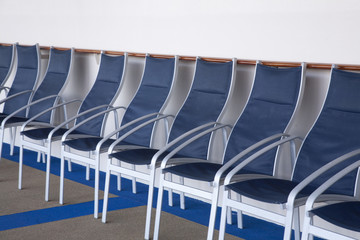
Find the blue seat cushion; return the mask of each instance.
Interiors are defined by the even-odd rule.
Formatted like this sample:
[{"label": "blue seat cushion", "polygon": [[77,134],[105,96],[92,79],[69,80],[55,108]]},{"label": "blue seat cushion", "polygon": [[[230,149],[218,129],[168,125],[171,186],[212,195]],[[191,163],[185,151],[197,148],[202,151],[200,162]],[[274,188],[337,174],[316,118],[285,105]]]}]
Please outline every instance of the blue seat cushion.
[{"label": "blue seat cushion", "polygon": [[[49,134],[54,128],[49,127],[47,128],[42,128],[32,129],[21,132],[21,134],[25,135],[27,137],[32,139],[39,140],[47,139],[47,138]],[[53,137],[58,137],[63,135],[69,129],[63,128],[61,128],[53,134]]]},{"label": "blue seat cushion", "polygon": [[[13,116],[15,117],[10,117],[12,118],[8,119],[6,123],[8,124],[17,123],[21,123],[27,121],[28,119],[23,117],[19,117]],[[8,115],[5,114],[1,114],[0,117],[0,122],[2,122]]]},{"label": "blue seat cushion", "polygon": [[317,208],[312,210],[311,212],[321,218],[331,223],[344,228],[351,230],[360,232],[360,201],[351,201],[349,202],[343,202],[329,205]]},{"label": "blue seat cushion", "polygon": [[[137,165],[149,165],[151,162],[152,158],[158,151],[158,149],[146,148],[141,148],[137,149],[133,149],[117,152],[109,155],[112,157],[124,162]],[[160,161],[169,153],[167,152],[163,153],[158,159],[158,161]],[[172,157],[174,158],[181,157],[184,157],[181,155],[176,155]]]},{"label": "blue seat cushion", "polygon": [[[202,162],[198,162],[194,163],[188,163],[169,167],[164,170],[167,172],[169,172],[180,176],[197,180],[210,182],[214,180],[216,173],[222,166],[221,164]],[[226,174],[228,171],[224,173]]]},{"label": "blue seat cushion", "polygon": [[[286,180],[280,179],[266,178],[261,179],[255,179],[242,181],[227,185],[227,188],[234,191],[239,194],[253,199],[269,203],[279,204],[286,203],[288,198],[289,194],[298,183]],[[308,187],[302,191],[298,194],[297,198],[307,197],[311,194],[314,188]]]},{"label": "blue seat cushion", "polygon": [[[82,151],[93,151],[95,150],[97,145],[103,138],[99,137],[90,137],[86,138],[81,138],[68,140],[63,142],[66,145],[72,148]],[[102,149],[105,149],[109,147],[115,140],[113,139],[109,139],[102,144]]]}]

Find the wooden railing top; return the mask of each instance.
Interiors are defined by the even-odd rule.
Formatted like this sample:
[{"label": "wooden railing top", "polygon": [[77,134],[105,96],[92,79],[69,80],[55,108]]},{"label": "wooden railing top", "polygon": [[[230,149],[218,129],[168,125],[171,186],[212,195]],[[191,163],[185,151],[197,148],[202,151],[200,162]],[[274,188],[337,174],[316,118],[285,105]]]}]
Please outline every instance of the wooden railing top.
[{"label": "wooden railing top", "polygon": [[[262,64],[270,66],[281,67],[292,67],[299,66],[302,64],[298,62],[284,62],[266,61],[262,61]],[[307,68],[318,69],[331,69],[332,64],[314,63],[306,63]],[[345,70],[349,70],[360,71],[360,65],[356,65],[338,64],[338,68]],[[227,58],[220,58],[202,57],[203,60],[213,62],[228,62],[233,59]],[[99,50],[87,49],[79,49],[77,48],[73,51],[80,53],[84,53],[99,54],[103,51]],[[238,59],[237,62],[238,64],[251,65],[255,65],[257,61],[253,60],[248,60]],[[113,51],[105,50],[104,53],[112,55],[124,55],[124,52],[120,51]],[[173,55],[155,54],[150,54],[150,56],[161,58],[170,58],[174,57]],[[179,59],[183,60],[194,61],[197,59],[193,56],[179,56]],[[147,55],[144,53],[131,53],[131,52],[127,55],[135,57],[144,57]],[[57,47],[53,47],[60,50],[67,50],[71,48]],[[47,46],[41,46],[40,48],[44,50],[48,50],[51,48]],[[0,45],[8,46],[13,44],[4,43],[0,43]]]}]

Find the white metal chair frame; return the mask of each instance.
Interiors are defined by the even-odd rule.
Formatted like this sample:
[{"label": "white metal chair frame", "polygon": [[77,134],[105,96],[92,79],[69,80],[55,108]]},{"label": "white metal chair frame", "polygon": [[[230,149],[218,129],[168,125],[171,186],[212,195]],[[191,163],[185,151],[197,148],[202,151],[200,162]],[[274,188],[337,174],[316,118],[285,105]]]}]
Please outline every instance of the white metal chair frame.
[{"label": "white metal chair frame", "polygon": [[[359,169],[360,165],[360,161],[356,161],[340,171],[317,188],[308,198],[305,205],[305,212],[303,228],[302,240],[312,239],[313,236],[317,236],[328,239],[339,240],[355,240],[355,238],[349,237],[333,231],[322,228],[313,224],[313,215],[309,212],[316,207],[314,207],[314,203],[318,202],[333,201],[350,201],[359,200],[355,193],[353,197],[349,196],[327,195],[322,195],[326,190],[336,182],[347,174],[356,169]],[[360,148],[344,155],[334,160],[323,167],[321,172],[325,172],[338,164],[352,157],[360,154]]]},{"label": "white metal chair frame", "polygon": [[[63,204],[64,194],[64,164],[65,158],[70,158],[87,164],[87,166],[92,165],[95,167],[95,175],[94,198],[94,218],[98,218],[99,184],[100,160],[100,154],[107,152],[108,149],[104,149],[102,146],[105,142],[115,136],[118,140],[113,143],[110,147],[112,150],[115,149],[119,150],[123,147],[117,145],[124,139],[128,136],[140,129],[148,125],[159,121],[164,119],[166,138],[168,131],[168,123],[167,118],[173,116],[169,115],[165,115],[160,112],[155,113],[151,113],[133,120],[124,125],[120,127],[118,123],[115,124],[115,130],[114,130],[105,136],[103,138],[97,145],[95,151],[90,152],[89,156],[85,156],[74,153],[66,150],[65,144],[62,144],[61,148],[60,191],[60,196],[59,200],[60,204]],[[75,130],[83,124],[103,114],[113,110],[120,109],[126,110],[127,108],[123,106],[119,106],[102,112],[101,112],[83,121],[67,131],[63,136],[61,140],[63,142],[67,140],[69,135]],[[169,94],[163,105],[164,106],[169,99],[170,93],[173,89],[174,83],[174,79],[176,79],[177,74],[178,56],[175,56],[175,70],[171,86],[169,92]],[[121,136],[122,137],[118,136],[119,132],[120,132],[137,123],[147,119],[147,121],[134,128]],[[121,177],[122,176],[118,175],[118,181],[117,185],[119,191],[121,184]],[[136,194],[136,180],[137,179],[133,178],[133,190]],[[132,97],[135,98],[136,94]]]},{"label": "white metal chair frame", "polygon": [[[48,135],[47,139],[43,141],[39,144],[33,141],[27,141],[24,135],[21,135],[20,148],[19,173],[18,189],[22,189],[22,176],[23,154],[23,148],[25,147],[39,151],[45,153],[47,157],[46,162],[46,168],[45,201],[49,200],[50,171],[51,163],[51,156],[52,142],[56,141],[61,140],[62,136],[54,137],[55,132],[64,127],[68,128],[69,124],[77,120],[78,118],[88,114],[102,108],[107,107],[108,109],[97,114],[98,117],[100,114],[106,114],[111,111],[115,111],[117,109],[109,105],[103,105],[97,106],[82,112],[70,118],[67,117],[66,112],[66,106],[73,103],[78,102],[82,102],[82,100],[76,99],[63,103],[59,104],[40,113],[30,119],[21,126],[21,131],[25,131],[26,127],[30,127],[34,124],[37,126],[43,126],[45,125],[34,123],[37,118],[51,111],[60,107],[64,108],[65,117],[65,121],[55,127]],[[114,96],[111,102],[114,102],[122,87],[124,81],[121,81],[120,85],[117,92]],[[124,70],[123,69],[122,80],[125,76],[127,57],[127,53],[125,53]],[[90,168],[87,165],[86,178],[89,181],[89,172]],[[115,124],[117,125],[118,119],[117,114],[114,114]],[[71,171],[71,161],[69,158],[68,165],[68,170]],[[101,130],[101,134],[103,135],[104,125]],[[81,122],[82,123],[89,120],[89,118]],[[102,126],[106,120],[105,116]],[[59,201],[61,204],[63,202]]]},{"label": "white metal chair frame", "polygon": [[[150,239],[151,212],[154,192],[156,174],[156,169],[160,166],[160,162],[158,160],[161,154],[165,152],[169,148],[187,139],[189,135],[196,133],[220,123],[216,122],[211,122],[197,127],[180,136],[169,143],[157,152],[152,158],[151,163],[146,167],[149,169],[149,173],[140,172],[135,170],[136,169],[125,168],[112,163],[112,158],[109,157],[107,167],[105,186],[104,199],[104,203],[102,217],[102,222],[106,222],[107,207],[108,201],[109,188],[110,180],[110,176],[111,172],[115,172],[121,174],[127,175],[144,180],[149,182],[149,186],[147,208],[146,216],[145,233],[144,239]],[[134,130],[127,133],[111,145],[108,151],[108,156],[112,153],[117,144],[129,135],[136,131],[138,129],[132,129]],[[233,88],[234,80],[236,77],[236,59],[233,59],[232,76],[230,90],[231,92]],[[185,209],[185,201],[184,195],[182,192],[180,195],[180,204],[182,209]],[[172,192],[169,192],[169,206],[173,206]],[[228,103],[231,94],[229,94],[226,101],[224,107]],[[168,115],[162,117],[176,117]],[[223,109],[219,116],[221,116],[223,111],[225,107]]]}]

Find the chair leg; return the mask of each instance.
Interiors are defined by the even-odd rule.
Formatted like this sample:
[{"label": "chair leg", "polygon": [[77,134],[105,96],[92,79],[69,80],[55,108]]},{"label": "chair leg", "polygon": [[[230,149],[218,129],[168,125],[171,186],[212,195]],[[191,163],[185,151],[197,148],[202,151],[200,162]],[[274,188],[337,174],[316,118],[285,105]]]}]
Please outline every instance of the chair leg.
[{"label": "chair leg", "polygon": [[[226,227],[226,215],[228,215],[228,210],[230,209],[231,212],[231,208],[227,206],[227,198],[230,197],[230,191],[227,190],[223,192],[223,196],[222,205],[220,221],[219,238],[219,240],[224,240],[225,231]],[[229,222],[228,220],[227,222]]]},{"label": "chair leg", "polygon": [[45,192],[45,201],[49,201],[49,193],[50,179],[51,163],[51,142],[49,142],[47,147],[48,147],[47,157],[46,164],[46,175]]},{"label": "chair leg", "polygon": [[106,174],[105,184],[104,191],[103,209],[102,212],[102,222],[105,223],[106,223],[106,219],[108,204],[109,191],[110,179],[111,172],[110,169],[111,160],[109,158],[108,160]]},{"label": "chair leg", "polygon": [[147,206],[146,218],[145,229],[145,234],[144,239],[148,240],[150,237],[151,216],[151,215],[153,200],[154,191],[155,177],[156,170],[155,166],[151,166],[150,168],[149,183],[148,197]]},{"label": "chair leg", "polygon": [[64,161],[65,161],[63,153],[64,151],[64,147],[62,144],[61,149],[61,157],[60,174],[60,184],[59,199],[59,203],[62,204],[63,204],[63,200],[64,196],[63,198],[64,186],[64,165],[65,165]]},{"label": "chair leg", "polygon": [[[119,173],[115,174],[117,175],[117,190],[120,191],[121,191],[121,174]],[[119,161],[117,160],[119,167],[121,167],[121,161]]]},{"label": "chair leg", "polygon": [[12,127],[10,130],[10,132],[11,138],[10,136],[11,142],[10,151],[10,155],[13,156],[14,152],[15,141],[16,137],[16,132],[17,128],[16,127]]},{"label": "chair leg", "polygon": [[214,185],[212,197],[211,208],[210,216],[208,228],[207,240],[211,240],[213,239],[215,224],[216,214],[218,201],[219,193],[219,188],[218,183],[214,184]]},{"label": "chair leg", "polygon": [[[132,177],[132,190],[133,194],[136,194],[137,193],[136,182],[136,178],[134,177]],[[135,165],[131,165],[131,169],[135,171]]]},{"label": "chair leg", "polygon": [[303,230],[301,240],[308,240],[312,239],[312,237],[310,238],[309,230],[310,226],[312,223],[312,218],[309,216],[305,216],[308,214],[305,214],[304,219],[303,226]]},{"label": "chair leg", "polygon": [[4,131],[2,128],[0,131],[0,142],[1,140],[0,145],[0,161],[2,157],[2,149],[4,137]]},{"label": "chair leg", "polygon": [[[243,229],[243,219],[242,212],[241,210],[237,210],[237,224],[239,229]],[[242,200],[242,198],[240,194],[236,194],[237,200],[237,201],[241,202]]]},{"label": "chair leg", "polygon": [[[173,205],[173,191],[174,190],[170,189],[168,191],[168,205],[172,207]],[[165,174],[168,176],[168,181],[171,181],[172,183],[172,174],[170,173]]]},{"label": "chair leg", "polygon": [[[67,159],[68,165],[68,171],[71,172],[72,172],[72,166],[71,159],[69,158]],[[69,146],[65,146],[65,150],[69,152],[71,152],[71,150]]]},{"label": "chair leg", "polygon": [[157,202],[156,213],[155,222],[155,226],[153,240],[158,240],[159,235],[160,221],[162,205],[163,197],[163,193],[164,189],[163,184],[165,178],[165,174],[163,173],[161,173],[160,181],[159,186]]},{"label": "chair leg", "polygon": [[292,226],[293,220],[294,210],[291,206],[290,208],[288,208],[286,212],[285,227],[284,233],[283,240],[290,240],[291,238]]},{"label": "chair leg", "polygon": [[[185,210],[185,197],[184,192],[180,192],[180,208],[184,210]],[[184,185],[184,177],[180,177],[180,184]]]},{"label": "chair leg", "polygon": [[18,184],[18,189],[22,189],[22,178],[23,162],[23,146],[21,143],[20,148],[19,164],[19,169]]},{"label": "chair leg", "polygon": [[98,208],[99,201],[99,180],[100,162],[100,155],[99,153],[95,153],[95,181],[94,198],[94,218],[97,219],[98,217],[99,206]]},{"label": "chair leg", "polygon": [[[89,181],[90,179],[90,164],[86,164],[86,180]],[[91,158],[91,153],[89,153],[89,158]]]},{"label": "chair leg", "polygon": [[294,224],[295,236],[295,240],[300,240],[300,220],[299,207],[298,207],[294,209]]}]

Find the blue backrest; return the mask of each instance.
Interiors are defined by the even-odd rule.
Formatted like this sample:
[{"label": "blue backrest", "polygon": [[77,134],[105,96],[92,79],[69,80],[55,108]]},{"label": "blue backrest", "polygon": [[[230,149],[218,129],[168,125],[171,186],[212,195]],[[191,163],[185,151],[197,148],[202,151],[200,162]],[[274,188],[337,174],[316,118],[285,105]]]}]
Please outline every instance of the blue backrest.
[{"label": "blue backrest", "polygon": [[[24,46],[16,45],[17,59],[17,69],[16,74],[8,94],[8,97],[20,92],[27,90],[32,90],[35,86],[38,79],[39,71],[39,60],[40,58],[39,53],[39,49],[37,45],[31,46]],[[31,93],[27,93],[9,100],[5,103],[3,112],[6,114],[9,114],[28,104]],[[23,111],[15,116],[25,117],[27,111]]]},{"label": "blue backrest", "polygon": [[[302,79],[302,67],[282,68],[271,67],[257,64],[254,82],[248,101],[242,113],[233,128],[226,147],[224,158],[224,162],[226,162],[239,153],[260,140],[278,133],[283,133],[292,117],[297,105]],[[244,170],[257,173],[272,175],[276,149],[266,154],[247,166]]]},{"label": "blue backrest", "polygon": [[[217,121],[218,118],[226,102],[231,84],[232,79],[233,65],[232,61],[224,63],[209,62],[199,59],[196,61],[196,68],[193,82],[189,93],[182,107],[176,117],[170,131],[169,142],[188,131],[203,124]],[[179,154],[190,157],[206,159],[208,150],[210,135],[208,135],[198,140],[194,143],[180,151]]]},{"label": "blue backrest", "polygon": [[[58,50],[51,47],[50,53],[48,67],[43,80],[33,96],[32,101],[35,101],[50,95],[58,95],[61,90],[65,84],[69,74],[71,61],[72,57],[72,50]],[[38,104],[32,106],[29,110],[28,117],[34,116],[38,113],[53,106],[57,99],[56,98],[43,101]],[[47,114],[43,115],[36,120],[50,123],[51,111]]]},{"label": "blue backrest", "polygon": [[[299,182],[316,170],[330,161],[344,154],[360,147],[360,94],[360,73],[348,72],[337,69],[332,69],[331,80],[327,96],[321,112],[315,124],[305,139],[298,155],[293,175],[293,180]],[[331,191],[339,193],[352,195],[354,189],[355,171],[342,179],[336,184],[332,186]],[[344,164],[349,164],[347,161],[322,176],[311,184],[316,187],[340,169],[344,168]],[[350,159],[349,162],[354,161],[354,159]]]},{"label": "blue backrest", "polygon": [[[146,59],[144,73],[139,87],[133,99],[125,112],[121,125],[124,125],[129,122],[140,117],[151,113],[155,113],[160,111],[168,96],[172,85],[175,73],[175,58],[163,59],[147,56]],[[125,141],[132,144],[143,146],[150,146],[151,135],[153,127],[152,124],[143,128],[126,138]],[[139,124],[145,121],[145,120],[139,123]]]},{"label": "blue backrest", "polygon": [[[121,84],[125,66],[126,58],[125,56],[111,56],[103,54],[102,53],[100,65],[97,77],[93,86],[85,98],[81,105],[79,109],[79,113],[83,112],[94,107],[102,105],[111,105],[115,99],[119,91]],[[79,127],[77,130],[86,134],[97,136],[101,135],[102,125],[105,117],[104,115],[94,119]],[[107,106],[78,118],[76,122],[80,122],[83,120],[96,113],[107,109]]]},{"label": "blue backrest", "polygon": [[14,47],[13,45],[7,46],[0,45],[0,86],[2,86],[7,79],[9,73],[10,73],[13,60]]}]

